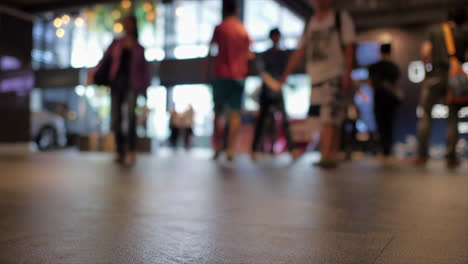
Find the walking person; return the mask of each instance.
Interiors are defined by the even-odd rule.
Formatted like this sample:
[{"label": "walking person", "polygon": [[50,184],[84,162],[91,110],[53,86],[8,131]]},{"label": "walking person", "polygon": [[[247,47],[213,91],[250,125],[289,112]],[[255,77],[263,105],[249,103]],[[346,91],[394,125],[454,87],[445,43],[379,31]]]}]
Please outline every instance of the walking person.
[{"label": "walking person", "polygon": [[181,117],[179,113],[174,109],[173,109],[171,110],[170,111],[170,118],[169,123],[170,135],[168,140],[171,148],[176,149],[179,139],[181,133],[180,129],[181,125]]},{"label": "walking person", "polygon": [[111,88],[111,109],[112,129],[114,133],[117,152],[116,162],[129,166],[134,165],[136,158],[135,154],[137,137],[136,132],[136,116],[135,112],[137,95],[146,95],[146,90],[150,83],[150,77],[148,64],[144,56],[144,48],[138,43],[138,32],[137,19],[133,16],[128,16],[122,22],[125,32],[124,36],[113,41],[104,54],[102,59],[96,68],[91,71],[87,81],[90,83],[96,83],[97,77],[106,79]]},{"label": "walking person", "polygon": [[263,148],[261,139],[267,134],[271,136],[271,148],[273,152],[274,141],[276,138],[276,124],[275,113],[280,111],[282,119],[282,126],[287,142],[287,147],[294,159],[300,156],[302,152],[296,149],[290,132],[288,116],[286,112],[280,79],[285,69],[288,62],[288,55],[286,51],[280,49],[281,33],[278,29],[272,29],[269,36],[273,44],[270,49],[257,57],[257,64],[258,70],[263,80],[259,98],[260,107],[258,120],[256,124],[251,156],[253,161],[257,159],[257,153]]},{"label": "walking person", "polygon": [[190,104],[187,109],[181,114],[181,128],[183,136],[184,148],[189,151],[192,146],[193,131],[194,121],[194,112],[193,108]]},{"label": "walking person", "polygon": [[351,98],[351,75],[354,59],[355,30],[353,21],[348,12],[334,10],[334,0],[310,0],[315,8],[315,13],[307,25],[303,36],[296,51],[292,55],[282,79],[284,83],[288,77],[299,65],[305,56],[307,72],[310,76],[312,81],[312,95],[309,116],[313,118],[319,118],[321,123],[321,140],[320,144],[321,160],[314,165],[323,168],[335,168],[338,164],[338,154],[340,134],[340,128],[345,116],[346,106],[346,97]]},{"label": "walking person", "polygon": [[[247,76],[248,70],[248,62],[252,55],[250,51],[251,40],[246,29],[238,17],[238,9],[235,1],[223,1],[223,22],[215,28],[211,42],[210,49],[210,54],[213,46],[217,45],[218,49],[218,53],[215,60],[214,69],[215,79],[213,82],[213,95],[215,112],[214,125],[213,146],[215,154],[213,159],[217,159],[224,150],[224,146],[227,145],[226,152],[228,161],[233,161],[236,141],[241,124],[241,112],[244,90],[244,81]],[[223,116],[226,112],[228,117],[226,126],[229,127],[229,131],[223,131]],[[227,144],[224,139],[224,133],[227,133]]]},{"label": "walking person", "polygon": [[381,46],[381,60],[369,67],[369,81],[374,90],[374,112],[377,126],[380,150],[383,155],[384,159],[389,158],[392,152],[394,127],[395,118],[396,112],[403,99],[403,92],[398,88],[397,83],[401,75],[399,68],[395,63],[391,61],[391,44],[385,44]]},{"label": "walking person", "polygon": [[[450,57],[454,56],[461,62],[465,61],[465,55],[468,48],[468,33],[462,27],[466,19],[466,12],[464,8],[457,8],[449,11],[448,21],[443,24],[448,25],[453,36],[456,53],[449,56],[447,49],[446,36],[444,32],[443,25],[438,25],[434,27],[429,31],[421,49],[422,60],[427,64],[432,64],[432,71],[428,72],[422,88],[419,104],[422,110],[422,116],[418,123],[418,148],[417,156],[409,161],[409,165],[422,166],[426,164],[429,158],[429,144],[430,132],[432,125],[432,108],[438,102],[446,99],[448,91],[448,85],[450,65]],[[448,104],[449,114],[447,122],[446,161],[446,166],[451,169],[455,168],[459,166],[459,161],[456,154],[456,147],[458,140],[458,112],[461,106],[454,104]]]}]

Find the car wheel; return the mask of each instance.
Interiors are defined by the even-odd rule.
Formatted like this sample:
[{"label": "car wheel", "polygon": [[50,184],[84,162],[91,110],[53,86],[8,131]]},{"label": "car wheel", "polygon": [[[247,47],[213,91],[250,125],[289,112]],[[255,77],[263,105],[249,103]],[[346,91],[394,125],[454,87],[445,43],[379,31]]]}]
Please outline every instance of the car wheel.
[{"label": "car wheel", "polygon": [[38,136],[36,142],[39,149],[43,151],[52,149],[56,146],[57,140],[57,134],[54,128],[48,127],[44,127],[41,131]]}]

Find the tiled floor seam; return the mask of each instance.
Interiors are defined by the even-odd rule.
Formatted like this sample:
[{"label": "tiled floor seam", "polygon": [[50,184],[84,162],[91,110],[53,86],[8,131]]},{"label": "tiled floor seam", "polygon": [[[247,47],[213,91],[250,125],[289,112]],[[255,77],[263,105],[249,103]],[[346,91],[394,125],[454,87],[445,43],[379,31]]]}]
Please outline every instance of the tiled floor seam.
[{"label": "tiled floor seam", "polygon": [[389,241],[382,249],[376,257],[370,264],[375,264],[379,258],[383,253],[389,246],[394,240],[396,237],[396,235],[393,235],[390,239]]}]

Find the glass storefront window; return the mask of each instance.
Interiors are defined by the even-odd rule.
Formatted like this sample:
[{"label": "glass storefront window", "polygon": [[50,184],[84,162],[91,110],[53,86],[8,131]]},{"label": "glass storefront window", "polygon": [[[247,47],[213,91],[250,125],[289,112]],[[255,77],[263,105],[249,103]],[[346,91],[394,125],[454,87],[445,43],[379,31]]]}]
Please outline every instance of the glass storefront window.
[{"label": "glass storefront window", "polygon": [[186,1],[179,1],[175,2],[175,7],[176,23],[175,28],[174,59],[183,59],[198,58],[207,56],[209,47],[214,28],[221,22],[221,0],[203,0],[199,1],[193,0],[188,0]]},{"label": "glass storefront window", "polygon": [[264,39],[268,34],[269,30],[275,27],[279,26],[281,6],[274,0],[245,0],[245,24],[247,28],[252,39]]},{"label": "glass storefront window", "polygon": [[[121,25],[117,25],[120,19],[126,15],[126,11],[118,4],[105,4],[82,9],[79,13],[73,16],[69,15],[69,22],[65,25],[63,21],[57,24],[55,20],[59,20],[65,16],[59,13],[46,15],[34,25],[34,47],[32,56],[34,68],[70,68],[95,67],[114,37],[121,34]],[[168,57],[178,59],[200,58],[206,56],[214,28],[221,22],[222,0],[185,0],[166,3],[154,1],[137,1],[135,11],[139,21],[140,42],[147,49],[146,58],[150,61],[160,61]],[[253,50],[259,52],[265,51],[269,47],[268,32],[276,26],[282,30],[284,38],[284,47],[289,49],[295,48],[303,30],[304,23],[301,18],[273,0],[250,0],[245,2],[245,24],[254,42]],[[151,10],[143,6],[153,2]]]},{"label": "glass storefront window", "polygon": [[274,28],[279,28],[283,36],[283,47],[289,49],[295,49],[304,29],[305,23],[303,19],[295,14],[291,11],[274,0],[244,0],[245,12],[245,24],[251,37],[255,42],[252,49],[256,52],[263,52],[268,48],[269,38],[269,31]]},{"label": "glass storefront window", "polygon": [[199,21],[201,14],[201,4],[197,1],[177,1],[176,4],[176,41],[177,45],[194,44],[198,42],[199,30]]}]

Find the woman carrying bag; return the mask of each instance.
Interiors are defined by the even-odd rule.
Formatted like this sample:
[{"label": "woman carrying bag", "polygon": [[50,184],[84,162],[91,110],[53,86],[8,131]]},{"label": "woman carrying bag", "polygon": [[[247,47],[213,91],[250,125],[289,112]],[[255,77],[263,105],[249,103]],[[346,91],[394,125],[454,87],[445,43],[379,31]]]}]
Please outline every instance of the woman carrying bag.
[{"label": "woman carrying bag", "polygon": [[137,19],[133,16],[128,16],[123,21],[123,25],[125,33],[123,37],[117,39],[109,46],[97,67],[91,70],[88,77],[88,84],[107,85],[111,86],[111,125],[114,133],[117,152],[115,161],[126,166],[132,166],[135,162],[136,158],[135,154],[137,137],[136,132],[136,118],[135,109],[137,96],[142,95],[146,96],[146,90],[150,83],[150,76],[148,63],[144,56],[144,48],[138,43],[138,34]]}]

